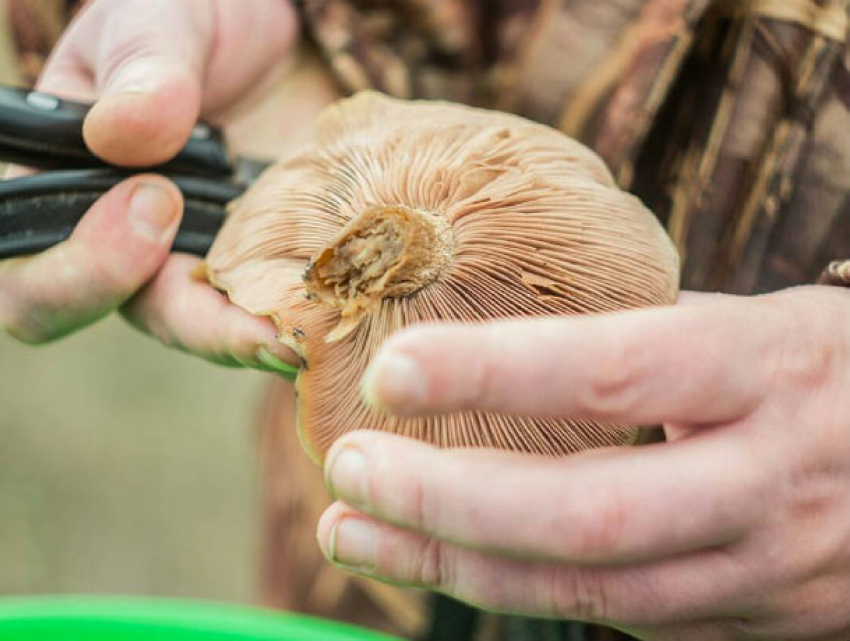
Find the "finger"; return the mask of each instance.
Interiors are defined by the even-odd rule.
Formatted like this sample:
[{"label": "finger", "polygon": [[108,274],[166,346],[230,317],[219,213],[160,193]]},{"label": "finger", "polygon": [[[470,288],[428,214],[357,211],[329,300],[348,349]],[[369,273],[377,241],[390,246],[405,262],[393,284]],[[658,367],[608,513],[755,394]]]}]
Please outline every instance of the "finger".
[{"label": "finger", "polygon": [[737,541],[757,523],[770,492],[769,477],[753,462],[751,448],[737,432],[708,433],[673,444],[597,451],[558,460],[487,450],[440,450],[415,441],[375,432],[360,431],[346,435],[331,448],[325,468],[327,483],[335,497],[380,519],[468,547],[505,554],[583,564],[617,565],[658,558]]},{"label": "finger", "polygon": [[118,307],[152,276],[167,257],[181,219],[182,197],[176,187],[163,178],[151,175],[141,175],[122,182],[99,199],[81,220],[68,240],[37,256],[0,262],[0,325],[14,336],[26,342],[39,343],[58,338],[100,318]]},{"label": "finger", "polygon": [[420,326],[405,330],[387,340],[362,380],[367,401],[399,414],[418,414],[472,409],[526,415],[570,417],[639,424],[713,422],[730,421],[752,412],[765,396],[775,352],[770,349],[783,337],[776,318],[763,312],[762,304],[731,297],[716,302],[627,312],[612,315],[511,321],[475,326],[449,325]]},{"label": "finger", "polygon": [[723,551],[709,551],[651,564],[621,568],[586,568],[505,558],[469,549],[380,522],[337,502],[322,515],[317,530],[319,546],[330,561],[359,574],[406,586],[439,591],[482,608],[530,616],[539,616],[622,625],[657,626],[743,612],[749,603],[748,592],[751,582],[747,572]]},{"label": "finger", "polygon": [[149,166],[169,160],[184,145],[198,117],[201,99],[201,79],[204,72],[206,54],[211,45],[214,31],[213,12],[214,3],[125,0],[118,2],[107,0],[92,5],[74,22],[50,59],[38,84],[40,89],[76,98],[98,99],[85,120],[83,131],[86,142],[93,152],[112,163],[129,166]]},{"label": "finger", "polygon": [[271,320],[250,314],[230,303],[228,299],[205,282],[192,275],[200,263],[199,259],[190,256],[175,254],[167,262],[151,283],[125,305],[122,312],[134,326],[145,332],[153,335],[167,345],[197,354],[219,364],[250,367],[276,372],[293,379],[301,361],[293,352],[278,341],[276,328]]},{"label": "finger", "polygon": [[70,28],[49,61],[39,84],[40,89],[79,99],[98,99],[86,119],[83,133],[90,150],[112,163],[129,166],[149,166],[169,160],[184,146],[203,108],[207,114],[225,106],[250,87],[293,42],[296,29],[294,12],[288,2],[254,1],[246,8],[245,0],[184,0],[102,0],[89,6]]},{"label": "finger", "polygon": [[[185,143],[199,116],[206,53],[211,46],[214,33],[213,2],[156,2],[134,0],[96,4],[93,10],[103,12],[102,26],[95,38],[96,46],[80,48],[91,72],[100,97],[86,118],[83,133],[87,144],[93,152],[114,163],[131,166],[145,166],[163,162],[174,156]],[[90,36],[83,30],[81,37]]]}]

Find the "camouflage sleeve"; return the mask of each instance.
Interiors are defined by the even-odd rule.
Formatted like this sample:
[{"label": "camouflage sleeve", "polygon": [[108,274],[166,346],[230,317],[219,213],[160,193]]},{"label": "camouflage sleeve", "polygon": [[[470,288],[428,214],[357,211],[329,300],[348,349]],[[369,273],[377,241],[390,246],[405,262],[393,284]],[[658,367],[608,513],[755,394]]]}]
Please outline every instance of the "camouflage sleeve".
[{"label": "camouflage sleeve", "polygon": [[390,3],[373,0],[305,0],[300,4],[307,29],[344,91],[372,88],[405,98],[442,98],[511,111],[556,127],[588,144],[604,158],[622,185],[640,196],[663,220],[682,253],[684,287],[742,293],[762,292],[816,280],[822,265],[850,255],[850,72],[847,0],[494,0],[400,0]]},{"label": "camouflage sleeve", "polygon": [[86,0],[7,0],[5,4],[8,23],[17,59],[16,61],[19,74],[26,87],[34,85],[51,51],[67,25],[86,2]]}]

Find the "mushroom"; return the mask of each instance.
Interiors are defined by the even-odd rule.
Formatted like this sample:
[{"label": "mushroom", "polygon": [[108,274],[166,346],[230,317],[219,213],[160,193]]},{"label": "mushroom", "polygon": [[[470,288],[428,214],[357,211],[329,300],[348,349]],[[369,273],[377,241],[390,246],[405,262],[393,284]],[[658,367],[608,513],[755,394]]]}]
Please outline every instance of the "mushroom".
[{"label": "mushroom", "polygon": [[320,116],[312,143],[268,169],[246,193],[231,205],[231,212],[205,262],[209,281],[250,313],[272,317],[279,330],[279,339],[303,359],[297,380],[299,435],[310,456],[319,463],[336,438],[353,429],[385,430],[445,447],[492,447],[558,456],[592,447],[632,443],[637,427],[552,418],[507,416],[475,411],[416,418],[389,416],[364,404],[359,389],[360,376],[384,339],[404,326],[431,321],[481,322],[499,318],[596,313],[673,303],[678,289],[678,257],[664,230],[640,201],[620,190],[602,161],[588,148],[552,129],[512,115],[441,102],[401,101],[369,91],[332,105]]}]

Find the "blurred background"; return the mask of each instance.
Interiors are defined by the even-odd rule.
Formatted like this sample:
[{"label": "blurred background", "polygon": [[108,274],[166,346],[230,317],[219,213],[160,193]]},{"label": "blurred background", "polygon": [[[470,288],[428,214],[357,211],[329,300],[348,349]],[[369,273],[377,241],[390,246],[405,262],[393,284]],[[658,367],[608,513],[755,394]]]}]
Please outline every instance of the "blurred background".
[{"label": "blurred background", "polygon": [[[0,593],[117,592],[249,601],[255,596],[258,545],[259,493],[253,420],[261,392],[263,374],[220,368],[163,348],[114,317],[58,344],[37,348],[21,346],[0,332]],[[0,82],[17,82],[12,62],[5,2],[0,0]]]},{"label": "blurred background", "polygon": [[249,601],[254,597],[259,499],[251,418],[259,393],[260,374],[222,369],[165,349],[113,318],[58,344],[35,349],[21,346],[0,335],[0,594],[59,592],[122,592]]}]

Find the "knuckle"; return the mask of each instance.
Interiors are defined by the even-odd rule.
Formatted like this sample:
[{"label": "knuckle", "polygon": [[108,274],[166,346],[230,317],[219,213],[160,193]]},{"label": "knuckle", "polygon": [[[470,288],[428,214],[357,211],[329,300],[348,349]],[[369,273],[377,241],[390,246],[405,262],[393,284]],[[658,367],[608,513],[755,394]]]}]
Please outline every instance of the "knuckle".
[{"label": "knuckle", "polygon": [[558,568],[553,571],[552,580],[550,611],[558,617],[571,618],[584,621],[606,620],[609,612],[608,597],[604,582],[599,574],[592,569],[580,568]]},{"label": "knuckle", "polygon": [[485,410],[501,408],[512,394],[511,384],[514,380],[514,376],[506,376],[506,361],[504,355],[505,336],[503,327],[497,324],[489,324],[464,335],[464,339],[474,346],[464,350],[466,358],[462,361],[458,361],[460,370],[450,383],[453,389],[451,396],[460,395],[464,400],[460,409]]},{"label": "knuckle", "polygon": [[453,593],[456,587],[456,576],[454,556],[439,539],[429,538],[421,546],[418,557],[415,562],[414,571],[414,580],[418,585],[448,593]]},{"label": "knuckle", "polygon": [[5,295],[0,291],[0,329],[16,340],[31,345],[38,345],[50,342],[53,338],[48,326],[40,320],[39,315],[30,306],[22,304],[16,297]]},{"label": "knuckle", "polygon": [[365,489],[370,505],[380,507],[381,511],[406,527],[428,533],[434,532],[440,528],[440,494],[442,490],[438,479],[433,479],[434,475],[424,472],[422,466],[411,464],[411,459],[401,455],[395,448],[379,448],[371,452],[368,478]]},{"label": "knuckle", "polygon": [[[403,492],[399,496],[403,502],[403,509],[402,519],[417,529],[429,531],[433,529],[435,513],[433,507],[432,494],[427,491],[420,475],[407,473],[402,470],[398,470],[394,477],[405,479]],[[383,487],[377,486],[372,491],[382,491]],[[384,475],[378,474],[378,478]],[[380,482],[376,479],[376,484]]]},{"label": "knuckle", "polygon": [[[209,352],[223,351],[235,361],[251,363],[255,361],[258,351],[263,345],[260,338],[252,326],[238,321],[239,319],[225,312],[220,316],[221,322],[227,325],[224,329],[225,337],[225,346],[218,346],[213,336],[207,336],[203,347]],[[184,318],[191,318],[191,315],[183,315]]]},{"label": "knuckle", "polygon": [[571,516],[571,523],[567,532],[572,532],[571,550],[566,551],[568,555],[583,559],[591,559],[606,558],[616,554],[621,548],[625,539],[625,535],[628,507],[616,492],[608,489],[604,491],[589,492]]},{"label": "knuckle", "polygon": [[39,321],[36,315],[30,314],[17,313],[7,314],[0,313],[0,326],[8,335],[22,343],[35,346],[47,344],[56,338],[45,324]]},{"label": "knuckle", "polygon": [[413,508],[413,520],[415,527],[420,528],[430,527],[432,523],[433,510],[430,509],[429,500],[430,494],[426,491],[422,482],[421,478],[417,476],[413,478],[410,488],[411,503]]},{"label": "knuckle", "polygon": [[577,398],[580,412],[590,414],[621,415],[635,408],[639,402],[638,395],[640,382],[643,378],[646,349],[640,349],[629,340],[611,338],[607,348],[600,353],[596,361],[590,365],[583,379],[586,387]]},{"label": "knuckle", "polygon": [[486,356],[499,351],[485,350],[482,356],[468,364],[469,379],[467,383],[456,387],[461,391],[466,393],[465,407],[472,409],[487,409],[497,404],[499,400],[500,393],[497,387],[497,377],[499,365]]},{"label": "knuckle", "polygon": [[[208,43],[213,26],[212,13],[206,10],[211,2],[196,2],[192,10],[175,9],[176,3],[170,0],[109,0],[109,5],[102,8],[99,18],[103,25],[102,30],[106,36],[101,44],[99,63],[96,69],[99,81],[103,82],[123,72],[125,66],[129,66],[139,60],[160,58],[163,54],[162,41],[152,35],[150,26],[160,20],[180,21],[182,27],[193,35],[202,38],[202,42]],[[192,67],[200,64],[191,48],[183,48],[182,53],[190,55],[179,55],[180,44],[174,46],[175,54],[167,59],[170,64]],[[128,16],[137,15],[139,11],[144,11],[151,19],[144,21],[128,20]]]},{"label": "knuckle", "polygon": [[122,307],[122,313],[125,319],[135,328],[153,338],[166,347],[184,350],[186,347],[172,332],[166,319],[151,308],[149,300]]},{"label": "knuckle", "polygon": [[827,344],[821,339],[788,341],[780,350],[778,363],[774,371],[774,380],[784,387],[800,387],[807,389],[819,387],[828,380],[835,368],[835,362],[838,355],[835,346]]},{"label": "knuckle", "polygon": [[[220,310],[216,313],[204,312],[204,318],[215,317],[215,324],[197,322],[199,312],[196,300],[191,294],[193,285],[172,258],[168,258],[157,273],[123,306],[123,313],[138,329],[152,336],[168,347],[197,353],[211,357],[216,362],[227,364],[231,359],[228,351],[235,338],[228,335],[233,325],[228,322],[227,309]],[[218,329],[218,334],[210,330],[212,326]]]},{"label": "knuckle", "polygon": [[[846,300],[831,300],[818,297],[816,301],[805,295],[800,303],[801,307],[796,313],[782,313],[783,321],[779,330],[781,334],[769,355],[770,373],[774,384],[783,387],[794,387],[808,389],[819,387],[828,382],[837,371],[843,371],[850,360],[850,337],[846,329],[847,323]],[[817,314],[809,313],[810,305],[817,305]]]},{"label": "knuckle", "polygon": [[163,305],[161,299],[156,295],[157,283],[155,278],[151,283],[131,297],[121,306],[120,312],[124,319],[139,331],[155,339],[167,347],[182,349],[185,347],[174,336],[170,326],[168,308]]},{"label": "knuckle", "polygon": [[[793,581],[814,576],[827,574],[834,568],[847,564],[850,547],[850,521],[846,518],[836,519],[834,515],[846,515],[850,506],[850,493],[846,490],[847,474],[827,472],[816,478],[797,478],[798,487],[786,490],[785,500],[787,505],[782,515],[796,526],[797,531],[812,533],[805,537],[808,543],[803,553],[787,544],[779,548],[784,551],[789,547],[796,553],[783,555],[783,567],[786,578]],[[833,521],[832,527],[823,528],[822,523]]]},{"label": "knuckle", "polygon": [[101,50],[107,54],[101,57],[97,72],[102,80],[108,79],[121,70],[122,67],[132,60],[149,56],[156,52],[148,29],[143,25],[127,25],[127,13],[133,10],[130,6],[119,7],[120,4],[129,5],[125,0],[113,0],[112,4],[117,5],[109,8],[103,7],[101,14],[104,34],[119,34],[109,36],[103,41],[105,47]]}]

